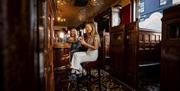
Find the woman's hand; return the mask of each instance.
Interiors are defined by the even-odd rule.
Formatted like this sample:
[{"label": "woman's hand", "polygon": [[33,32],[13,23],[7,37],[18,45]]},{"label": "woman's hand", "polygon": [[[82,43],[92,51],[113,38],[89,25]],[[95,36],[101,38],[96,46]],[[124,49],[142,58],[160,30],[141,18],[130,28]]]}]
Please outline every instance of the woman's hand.
[{"label": "woman's hand", "polygon": [[95,38],[93,45],[89,44],[85,41],[83,37],[80,37],[79,40],[81,44],[89,48],[97,50],[95,49],[98,49],[98,42]]},{"label": "woman's hand", "polygon": [[85,45],[86,43],[83,37],[80,37],[79,40],[82,45]]}]

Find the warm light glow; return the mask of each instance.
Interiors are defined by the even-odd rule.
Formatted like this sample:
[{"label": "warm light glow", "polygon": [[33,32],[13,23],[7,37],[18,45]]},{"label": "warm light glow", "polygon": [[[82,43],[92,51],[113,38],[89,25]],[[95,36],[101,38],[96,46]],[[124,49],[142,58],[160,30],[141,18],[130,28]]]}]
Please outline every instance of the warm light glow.
[{"label": "warm light glow", "polygon": [[45,19],[47,17],[43,15],[42,18]]},{"label": "warm light glow", "polygon": [[39,26],[39,30],[44,30],[44,27],[43,26]]},{"label": "warm light glow", "polygon": [[65,22],[66,20],[66,19],[61,17],[57,17],[57,21],[61,22]]},{"label": "warm light glow", "polygon": [[59,20],[62,22],[63,22],[63,19]]},{"label": "warm light glow", "polygon": [[61,19],[61,17],[57,17],[57,21],[60,21]]},{"label": "warm light glow", "polygon": [[65,17],[64,20],[63,18],[64,22],[66,21]]},{"label": "warm light glow", "polygon": [[65,33],[61,32],[59,33],[59,37],[63,39],[64,38],[64,34]]},{"label": "warm light glow", "polygon": [[80,21],[82,21],[84,17],[83,15],[79,15],[78,17]]},{"label": "warm light glow", "polygon": [[91,0],[89,1],[91,6],[98,6],[104,4],[102,1],[103,0]]},{"label": "warm light glow", "polygon": [[61,1],[60,5],[64,5],[63,1],[62,3]]},{"label": "warm light glow", "polygon": [[59,5],[60,1],[58,0],[57,2]]},{"label": "warm light glow", "polygon": [[57,0],[57,4],[62,5],[66,5],[68,3],[64,0]]}]

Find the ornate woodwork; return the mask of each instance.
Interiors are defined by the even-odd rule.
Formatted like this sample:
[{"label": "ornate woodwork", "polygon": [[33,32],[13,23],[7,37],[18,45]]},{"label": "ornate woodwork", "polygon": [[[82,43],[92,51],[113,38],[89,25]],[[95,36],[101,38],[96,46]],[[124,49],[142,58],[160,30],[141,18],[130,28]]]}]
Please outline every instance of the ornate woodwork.
[{"label": "ornate woodwork", "polygon": [[148,66],[159,65],[160,59],[160,47],[161,33],[146,29],[139,29],[137,23],[135,22],[133,23],[127,24],[124,28],[124,25],[120,25],[119,27],[112,28],[111,31],[110,51],[111,65],[111,74],[119,79],[131,87],[135,89],[137,89],[139,78],[139,74],[141,66],[142,67]]},{"label": "ornate woodwork", "polygon": [[161,90],[164,91],[179,91],[180,89],[180,85],[179,87],[180,81],[180,70],[179,72],[180,66],[180,51],[179,53],[180,47],[180,15],[179,8],[180,10],[180,5],[176,5],[176,6],[171,7],[163,11],[162,26],[163,26],[162,35],[163,33],[162,38],[163,38],[162,40],[161,57]]}]

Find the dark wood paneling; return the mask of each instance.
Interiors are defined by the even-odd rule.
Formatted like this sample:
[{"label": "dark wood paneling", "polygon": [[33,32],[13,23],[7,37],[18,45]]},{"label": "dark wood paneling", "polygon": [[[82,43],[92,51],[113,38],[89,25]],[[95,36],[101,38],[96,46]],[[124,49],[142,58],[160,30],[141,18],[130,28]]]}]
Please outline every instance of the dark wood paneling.
[{"label": "dark wood paneling", "polygon": [[53,58],[54,62],[54,66],[55,68],[67,65],[69,62],[69,60],[67,59],[63,59],[67,56],[65,55],[69,55],[69,50],[71,49],[65,48],[54,48],[54,49],[53,53],[54,51],[53,55],[54,57]]},{"label": "dark wood paneling", "polygon": [[39,73],[37,72],[38,68],[37,64],[34,62],[38,61],[34,56],[35,52],[34,47],[34,41],[33,39],[34,33],[32,25],[37,21],[31,21],[31,11],[30,4],[34,4],[36,0],[32,3],[29,2],[31,1],[17,0],[0,0],[4,3],[0,3],[0,9],[2,9],[2,14],[0,14],[0,17],[3,17],[0,25],[1,29],[0,35],[1,35],[0,47],[2,67],[1,65],[0,69],[3,70],[3,74],[1,75],[3,79],[3,91],[39,91],[38,83],[39,79],[38,80]]},{"label": "dark wood paneling", "polygon": [[[178,46],[173,46],[163,45],[162,48],[161,65],[161,90],[164,91],[179,91],[180,89],[180,85],[179,87],[180,81],[180,71],[179,73],[180,65],[180,52],[177,50],[180,50],[180,45]],[[174,42],[173,44],[175,44]]]},{"label": "dark wood paneling", "polygon": [[68,76],[66,71],[68,70],[65,69],[61,69],[62,66],[66,66],[68,65],[70,61],[69,60],[71,59],[65,59],[65,56],[66,58],[68,54],[69,56],[70,49],[68,48],[54,48],[53,51],[53,56],[54,70],[55,86],[55,91],[59,91],[67,89],[68,84],[67,80],[68,82],[67,78],[68,80]]},{"label": "dark wood paneling", "polygon": [[139,35],[138,37],[138,32],[137,28],[138,30],[136,23],[132,23],[128,25],[126,25],[127,34],[126,37],[126,51],[127,59],[126,57],[127,63],[127,67],[126,72],[127,72],[126,76],[126,80],[125,82],[129,85],[134,88],[136,88],[136,87],[137,83],[136,85],[137,79],[136,80],[137,76],[136,78],[137,74],[137,66],[138,68],[137,62],[138,64],[137,59],[137,53],[138,45],[138,41]]},{"label": "dark wood paneling", "polygon": [[119,79],[131,87],[135,89],[137,89],[139,79],[139,75],[140,69],[142,65],[154,64],[155,63],[159,64],[160,60],[160,48],[161,34],[158,32],[151,31],[147,31],[147,29],[139,29],[137,23],[135,22],[133,23],[127,24],[126,27],[119,26],[119,27],[112,28],[110,34],[111,32],[110,39],[110,49],[111,69],[111,74]]},{"label": "dark wood paneling", "polygon": [[[48,31],[47,33],[49,34],[46,34],[51,36],[47,37],[47,44],[46,48],[47,52],[45,52],[45,56],[44,69],[45,86],[45,91],[53,91],[55,90],[54,81],[55,83],[54,78],[54,70],[53,55],[53,30],[54,32],[53,27],[54,27],[53,24],[53,20],[51,14],[52,14],[50,11],[49,13],[51,17],[48,22],[48,28],[47,32]],[[52,6],[51,7],[52,9]]]},{"label": "dark wood paneling", "polygon": [[4,36],[5,22],[3,20],[5,19],[4,15],[6,14],[2,11],[4,11],[4,6],[5,8],[4,3],[6,3],[2,0],[0,0],[0,30],[1,28],[0,34],[1,38],[0,39],[0,61],[1,59],[0,64],[0,82],[1,86],[0,84],[0,90],[3,91],[4,91],[3,86],[4,88],[4,77],[3,79],[4,71],[3,66],[4,62],[3,59],[4,61],[4,56],[2,52],[5,47],[3,42],[6,40],[4,40]]},{"label": "dark wood paneling", "polygon": [[124,46],[125,42],[124,44],[125,40],[124,42],[125,34],[124,26],[125,27],[124,25],[123,25],[121,26],[112,28],[110,34],[110,50],[111,66],[111,74],[118,78],[122,81],[123,81],[125,77],[124,72],[125,74],[124,70],[125,64],[124,66],[125,62],[124,64],[125,61],[124,58],[125,54],[124,56],[125,49],[124,51],[125,45]]},{"label": "dark wood paneling", "polygon": [[180,51],[179,53],[180,47],[180,12],[178,12],[180,8],[180,5],[176,5],[163,11],[163,16],[162,20],[163,24],[163,38],[161,52],[161,91],[180,91],[180,85],[179,87],[180,81],[180,70],[179,72],[180,66]]},{"label": "dark wood paneling", "polygon": [[[144,65],[153,64],[151,65],[158,64],[160,61],[160,49],[161,33],[159,32],[154,32],[154,30],[143,29],[139,29],[137,24],[139,23],[133,22],[135,23],[131,23],[127,25],[126,26],[126,32],[127,30],[126,39],[126,49],[127,59],[126,57],[127,63],[127,68],[126,73],[127,71],[126,79],[126,83],[132,87],[136,89],[139,83],[140,77],[139,79],[140,74],[139,73],[142,66],[142,65],[146,66]],[[158,70],[157,68],[156,70]]]}]

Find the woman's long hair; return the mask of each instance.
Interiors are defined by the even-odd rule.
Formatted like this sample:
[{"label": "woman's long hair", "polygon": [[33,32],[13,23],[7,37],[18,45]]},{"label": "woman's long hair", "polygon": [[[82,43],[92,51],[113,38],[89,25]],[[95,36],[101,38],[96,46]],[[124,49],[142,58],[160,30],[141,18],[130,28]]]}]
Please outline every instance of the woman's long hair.
[{"label": "woman's long hair", "polygon": [[96,28],[94,23],[88,23],[92,28],[91,36],[94,37],[96,37],[98,40],[98,46],[101,47],[100,37],[98,32],[97,28]]}]

